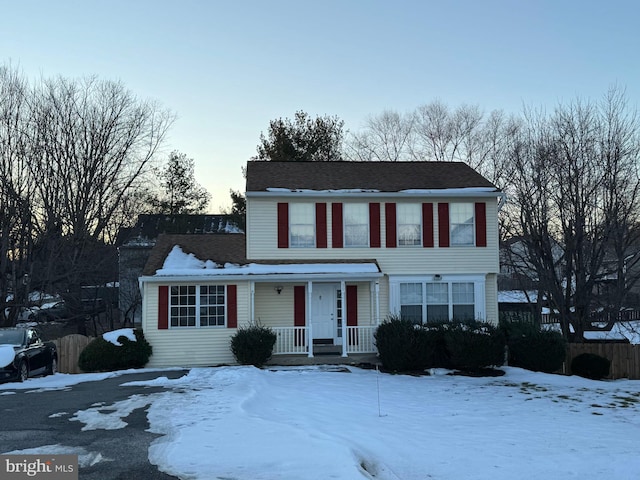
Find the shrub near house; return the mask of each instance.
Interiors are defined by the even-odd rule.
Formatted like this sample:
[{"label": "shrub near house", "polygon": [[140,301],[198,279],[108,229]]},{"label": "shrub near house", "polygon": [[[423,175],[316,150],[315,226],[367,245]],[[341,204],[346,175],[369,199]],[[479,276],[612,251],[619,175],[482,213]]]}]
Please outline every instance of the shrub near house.
[{"label": "shrub near house", "polygon": [[482,322],[447,322],[421,325],[417,325],[409,320],[398,317],[391,317],[377,329],[375,336],[380,358],[386,370],[399,372],[412,371],[421,371],[433,367],[450,368],[470,372],[477,372],[486,367],[497,366],[503,364],[504,350],[504,338],[502,333],[492,325]]},{"label": "shrub near house", "polygon": [[142,330],[122,329],[112,332],[108,332],[90,342],[81,353],[79,359],[79,367],[86,372],[112,371],[131,368],[140,368],[145,366],[152,353],[152,348],[145,339]]}]

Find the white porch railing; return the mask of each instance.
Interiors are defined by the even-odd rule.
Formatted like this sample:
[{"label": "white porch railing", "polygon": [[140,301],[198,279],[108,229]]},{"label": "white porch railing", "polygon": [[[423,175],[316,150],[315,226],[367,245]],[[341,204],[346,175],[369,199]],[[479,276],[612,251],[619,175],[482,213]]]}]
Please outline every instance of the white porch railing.
[{"label": "white porch railing", "polygon": [[290,327],[271,327],[277,337],[274,347],[273,354],[307,354],[312,357],[312,352],[309,351],[308,345],[312,344],[312,332],[310,326],[292,326]]},{"label": "white porch railing", "polygon": [[[313,344],[312,330],[311,326],[292,326],[290,327],[271,327],[277,337],[273,352],[274,355],[281,354],[303,354],[313,357],[313,349],[309,350],[308,346]],[[374,336],[377,326],[346,326],[347,347],[346,354],[371,353],[377,352],[374,341]]]},{"label": "white porch railing", "polygon": [[374,341],[374,334],[378,326],[373,325],[371,326],[347,326],[347,354],[352,353],[373,353],[377,352]]}]

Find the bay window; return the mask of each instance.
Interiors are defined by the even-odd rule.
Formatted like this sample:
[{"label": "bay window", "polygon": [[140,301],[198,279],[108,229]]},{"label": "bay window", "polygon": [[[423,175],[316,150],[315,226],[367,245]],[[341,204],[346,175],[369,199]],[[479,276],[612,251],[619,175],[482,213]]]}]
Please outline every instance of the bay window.
[{"label": "bay window", "polygon": [[469,276],[459,275],[439,276],[437,280],[432,276],[407,276],[390,278],[390,303],[391,311],[399,313],[402,318],[417,324],[457,321],[484,320],[485,311],[484,298],[484,278],[480,276]]}]

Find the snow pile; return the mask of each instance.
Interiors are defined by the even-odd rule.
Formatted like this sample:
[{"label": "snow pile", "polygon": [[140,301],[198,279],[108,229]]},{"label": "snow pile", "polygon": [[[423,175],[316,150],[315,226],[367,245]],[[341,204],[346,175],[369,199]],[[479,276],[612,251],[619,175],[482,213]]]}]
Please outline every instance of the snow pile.
[{"label": "snow pile", "polygon": [[242,265],[227,263],[222,266],[215,263],[210,260],[203,261],[191,253],[187,254],[176,244],[164,261],[162,269],[156,270],[156,275],[259,275],[282,274],[347,274],[351,273],[360,274],[379,273],[379,267],[374,263],[322,263],[300,264],[259,264],[251,263]]},{"label": "snow pile", "polygon": [[15,355],[15,350],[13,345],[2,344],[0,347],[0,368],[4,368],[13,362]]},{"label": "snow pile", "polygon": [[118,330],[107,332],[102,335],[103,339],[117,346],[123,346],[118,340],[119,336],[124,336],[131,341],[136,341],[136,338],[132,328],[124,328]]}]

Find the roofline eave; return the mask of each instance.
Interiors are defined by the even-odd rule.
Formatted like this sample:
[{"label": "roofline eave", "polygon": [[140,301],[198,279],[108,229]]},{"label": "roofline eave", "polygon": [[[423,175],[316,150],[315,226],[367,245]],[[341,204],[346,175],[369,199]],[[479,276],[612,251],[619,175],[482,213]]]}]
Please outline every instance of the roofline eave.
[{"label": "roofline eave", "polygon": [[173,282],[218,282],[241,281],[270,282],[307,282],[312,281],[335,282],[339,282],[343,280],[350,281],[368,281],[377,280],[385,275],[380,272],[375,273],[373,272],[364,273],[360,272],[346,272],[340,273],[332,272],[330,273],[316,273],[312,274],[296,273],[289,274],[285,273],[263,274],[227,274],[203,275],[199,274],[187,275],[163,275],[143,276],[139,277],[140,284],[147,283],[155,284]]},{"label": "roofline eave", "polygon": [[506,196],[500,189],[485,190],[447,189],[429,189],[431,190],[395,192],[379,192],[367,191],[351,192],[329,191],[278,191],[270,192],[262,191],[256,192],[248,191],[244,194],[247,198],[256,197],[270,197],[274,198],[279,197],[314,197],[351,198],[360,198],[367,197],[376,198],[381,197],[390,198],[422,198],[429,197],[433,198],[442,197],[449,197],[462,198],[477,197],[498,198]]}]

